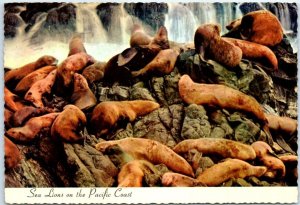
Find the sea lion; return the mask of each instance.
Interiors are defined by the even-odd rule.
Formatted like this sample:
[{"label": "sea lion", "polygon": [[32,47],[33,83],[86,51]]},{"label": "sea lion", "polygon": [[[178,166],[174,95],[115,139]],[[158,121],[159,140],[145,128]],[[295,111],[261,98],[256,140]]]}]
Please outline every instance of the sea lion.
[{"label": "sea lion", "polygon": [[191,176],[195,176],[193,170],[191,166],[184,158],[177,154],[171,149],[165,145],[157,141],[148,139],[130,137],[119,140],[103,141],[95,145],[96,149],[104,153],[109,148],[117,144],[122,150],[130,155],[135,159],[139,159],[146,160],[150,162],[155,165],[158,164],[164,164],[170,169],[177,172]]},{"label": "sea lion", "polygon": [[13,79],[17,81],[21,79],[30,73],[39,68],[49,65],[53,65],[57,63],[57,59],[51,56],[47,55],[41,57],[35,61],[27,64],[23,66],[9,71],[5,73],[5,78],[4,76],[5,82],[6,83],[7,83]]},{"label": "sea lion", "polygon": [[69,43],[69,51],[68,56],[70,56],[74,54],[82,52],[86,53],[86,50],[83,43],[81,36],[81,34],[77,33],[78,34],[74,34]]},{"label": "sea lion", "polygon": [[276,156],[274,156],[274,153],[271,147],[266,143],[262,141],[257,141],[251,144],[256,153],[257,158],[263,165],[267,167],[267,172],[263,175],[270,178],[280,178],[284,177],[286,173],[286,169],[284,163]]},{"label": "sea lion", "polygon": [[241,23],[241,18],[237,19],[231,22],[230,24],[226,25],[226,29],[228,29],[230,31],[236,30],[240,25]]},{"label": "sea lion", "polygon": [[14,168],[20,163],[21,159],[21,155],[19,150],[17,146],[9,139],[5,136],[4,137],[4,143],[5,151],[4,149],[5,155],[5,167],[6,169],[10,169]]},{"label": "sea lion", "polygon": [[144,160],[133,160],[123,165],[118,175],[118,187],[142,187],[143,185],[143,181],[145,174],[145,173],[149,172],[152,173],[156,173],[156,170],[153,164],[148,161]]},{"label": "sea lion", "polygon": [[297,131],[297,120],[295,120],[291,118],[287,117],[283,117],[269,114],[266,114],[266,117],[268,121],[268,126],[271,130],[278,131],[283,131],[283,132],[291,135]]},{"label": "sea lion", "polygon": [[50,113],[38,117],[34,117],[27,121],[24,126],[20,127],[18,127],[10,128],[6,133],[8,136],[18,141],[23,142],[27,142],[31,141],[36,138],[39,132],[44,128],[50,127],[55,118],[57,117],[59,113]]},{"label": "sea lion", "polygon": [[83,70],[82,75],[85,77],[89,84],[90,84],[97,81],[101,80],[104,76],[105,66],[106,66],[106,62],[100,62],[98,61],[93,64],[87,67]]},{"label": "sea lion", "polygon": [[80,109],[83,110],[89,109],[95,105],[96,105],[97,101],[97,100],[95,96],[92,92],[89,87],[86,79],[81,74],[75,73],[74,76],[74,86],[73,93],[71,97],[71,102]]},{"label": "sea lion", "polygon": [[151,41],[154,38],[147,34],[146,34],[143,28],[138,24],[134,24],[132,29],[131,32],[130,43],[130,47],[143,46],[148,45]]},{"label": "sea lion", "polygon": [[204,24],[197,28],[196,33],[195,31],[194,41],[196,52],[199,53],[204,57],[210,58],[224,65],[229,67],[233,67],[237,66],[240,62],[242,58],[242,50],[238,47],[233,44],[228,42],[224,40],[220,37],[220,29],[221,31],[220,25],[210,24]]},{"label": "sea lion", "polygon": [[195,179],[188,176],[177,173],[171,172],[167,172],[162,175],[161,182],[163,186],[180,187],[189,187],[202,186],[202,184]]},{"label": "sea lion", "polygon": [[56,66],[47,66],[43,67],[30,73],[20,80],[15,89],[16,92],[19,93],[23,93],[27,92],[30,87],[36,82],[39,80],[44,79],[52,70],[56,69]]},{"label": "sea lion", "polygon": [[168,33],[166,27],[162,26],[161,26],[157,32],[154,37],[151,41],[147,46],[149,49],[156,53],[157,53],[161,50],[170,48],[168,37]]},{"label": "sea lion", "polygon": [[245,58],[254,59],[258,59],[267,60],[268,63],[272,66],[274,70],[278,70],[278,61],[273,51],[267,47],[266,46],[255,43],[248,41],[231,38],[222,37],[222,39],[239,47],[242,51],[243,57]]},{"label": "sea lion", "polygon": [[141,69],[137,71],[133,71],[132,74],[135,77],[149,73],[164,74],[168,74],[172,72],[174,68],[177,58],[179,54],[178,52],[172,49],[163,49],[165,50],[161,50],[153,60],[144,67]]},{"label": "sea lion", "polygon": [[250,176],[260,177],[266,173],[267,169],[265,166],[254,166],[244,161],[237,159],[233,159],[229,158],[225,160],[225,161],[218,163],[207,169],[198,176],[196,180],[200,183],[209,186],[217,186],[226,181],[232,178],[244,178]]},{"label": "sea lion", "polygon": [[201,138],[199,139],[190,139],[184,140],[177,144],[173,149],[176,153],[180,154],[188,152],[190,150],[195,149],[202,153],[203,154],[208,155],[210,154],[215,155],[222,156],[222,158],[235,158],[240,159],[245,161],[250,160],[256,159],[256,155],[254,150],[250,145],[244,144],[243,143],[232,140],[220,138]]},{"label": "sea lion", "polygon": [[4,124],[6,128],[10,128],[12,123],[11,122],[12,117],[14,113],[9,110],[5,108],[4,109]]},{"label": "sea lion", "polygon": [[80,52],[72,55],[67,58],[60,64],[58,66],[57,70],[58,84],[63,86],[67,88],[69,87],[73,79],[73,74],[76,72],[78,72],[88,65],[95,62],[94,58],[84,52]]},{"label": "sea lion", "polygon": [[5,107],[12,111],[17,111],[21,109],[25,106],[25,102],[18,96],[10,91],[10,90],[5,87],[4,88],[4,95]]},{"label": "sea lion", "polygon": [[12,114],[12,118],[11,120],[14,127],[19,127],[23,125],[24,123],[25,122],[31,118],[34,117],[42,115],[49,113],[55,112],[55,110],[50,108],[45,107],[43,108],[38,108],[30,106],[26,106]]},{"label": "sea lion", "polygon": [[242,17],[240,24],[238,23],[239,21],[232,23],[232,29],[237,29],[240,31],[240,35],[242,39],[257,43],[262,45],[269,46],[274,46],[282,41],[283,37],[283,29],[278,19],[275,15],[270,12],[266,10],[259,10],[257,11],[250,12]]},{"label": "sea lion", "polygon": [[58,116],[53,123],[51,129],[51,135],[53,139],[57,139],[58,138],[64,141],[71,142],[75,142],[82,141],[83,139],[79,133],[86,124],[86,117],[84,113],[77,107],[73,105],[66,105],[63,110]]},{"label": "sea lion", "polygon": [[267,124],[267,119],[260,105],[256,100],[256,99],[241,92],[232,88],[219,84],[206,84],[194,83],[191,78],[187,75],[183,75],[180,79],[178,83],[179,89],[179,93],[184,102],[191,104],[218,106],[222,108],[229,109],[244,111],[253,115],[260,121],[265,125]]},{"label": "sea lion", "polygon": [[42,95],[46,93],[51,93],[51,90],[56,78],[56,76],[57,70],[55,69],[48,74],[47,77],[34,83],[25,95],[24,99],[31,102],[34,106],[39,107],[44,107],[44,105],[42,99]]},{"label": "sea lion", "polygon": [[151,101],[145,100],[136,100],[132,101],[108,101],[99,103],[94,109],[92,113],[91,122],[91,130],[100,135],[108,133],[109,129],[116,125],[117,121],[121,118],[129,119],[129,121],[134,121],[137,116],[141,116],[149,113],[159,108],[159,104]]}]

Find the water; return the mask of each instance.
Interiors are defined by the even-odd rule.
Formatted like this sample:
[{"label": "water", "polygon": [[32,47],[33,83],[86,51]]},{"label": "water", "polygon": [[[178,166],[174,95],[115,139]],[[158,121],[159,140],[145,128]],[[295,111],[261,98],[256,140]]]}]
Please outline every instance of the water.
[{"label": "water", "polygon": [[108,37],[107,38],[108,35],[106,31],[103,27],[102,23],[96,13],[96,8],[98,4],[96,3],[83,3],[79,4],[76,4],[77,8],[76,13],[76,29],[78,33],[84,33],[84,41],[87,42],[93,43],[102,42],[106,42]]},{"label": "water", "polygon": [[[143,24],[139,19],[128,14],[121,4],[112,11],[111,16],[111,25],[106,31],[96,13],[96,7],[99,3],[77,3],[76,32],[83,34],[84,44],[88,53],[96,59],[100,61],[107,61],[113,56],[129,47],[130,31],[133,24],[137,23],[141,25],[152,35],[155,31]],[[193,42],[194,32],[199,25],[207,23],[217,23],[221,25],[222,33],[226,32],[225,26],[234,20],[243,16],[239,8],[239,4],[233,3],[168,3],[168,12],[165,16],[165,25],[168,31],[169,40],[180,42]],[[60,62],[66,58],[68,53],[68,42],[62,38],[61,39],[51,38],[51,36],[42,43],[31,44],[31,39],[34,38],[38,39],[35,34],[39,34],[39,29],[41,29],[47,17],[47,13],[42,13],[37,19],[36,23],[28,33],[24,33],[25,24],[19,27],[18,36],[13,39],[5,39],[4,44],[5,49],[4,56],[4,63],[5,67],[16,68],[30,62],[34,61],[43,55],[51,55],[57,58]],[[286,4],[281,4],[276,11],[283,27],[289,32],[291,25],[289,11]],[[297,49],[297,43],[296,39],[290,39],[293,44],[293,48]]]}]

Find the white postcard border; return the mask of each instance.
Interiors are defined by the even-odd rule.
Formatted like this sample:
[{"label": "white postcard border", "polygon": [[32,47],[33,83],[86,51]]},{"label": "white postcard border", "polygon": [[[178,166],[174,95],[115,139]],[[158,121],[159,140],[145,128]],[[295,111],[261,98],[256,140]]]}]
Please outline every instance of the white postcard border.
[{"label": "white postcard border", "polygon": [[156,204],[177,203],[258,203],[298,203],[298,187],[222,187],[212,187],[208,188],[204,187],[182,188],[165,188],[120,188],[116,187],[114,188],[5,188],[5,202],[10,204],[14,203],[19,204],[39,204],[43,203],[86,204],[96,203],[99,204],[106,204],[110,203],[119,204],[158,203]]}]

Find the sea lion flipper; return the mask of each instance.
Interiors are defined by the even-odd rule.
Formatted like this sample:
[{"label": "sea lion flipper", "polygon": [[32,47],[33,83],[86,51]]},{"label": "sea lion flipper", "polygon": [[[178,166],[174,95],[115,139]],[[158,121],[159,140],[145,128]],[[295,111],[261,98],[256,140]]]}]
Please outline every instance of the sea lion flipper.
[{"label": "sea lion flipper", "polygon": [[117,62],[118,66],[123,66],[130,62],[137,54],[138,52],[136,48],[130,48],[126,49],[121,53],[118,55],[118,59]]}]

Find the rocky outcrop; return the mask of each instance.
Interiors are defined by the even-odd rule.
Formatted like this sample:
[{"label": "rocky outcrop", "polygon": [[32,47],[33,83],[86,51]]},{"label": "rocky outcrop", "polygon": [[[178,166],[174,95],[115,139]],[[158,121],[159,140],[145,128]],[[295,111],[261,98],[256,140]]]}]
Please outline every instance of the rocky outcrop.
[{"label": "rocky outcrop", "polygon": [[124,6],[125,9],[129,14],[137,17],[144,22],[149,25],[154,29],[152,30],[157,30],[160,26],[164,25],[165,17],[164,15],[168,12],[168,8],[167,3],[125,3]]}]

